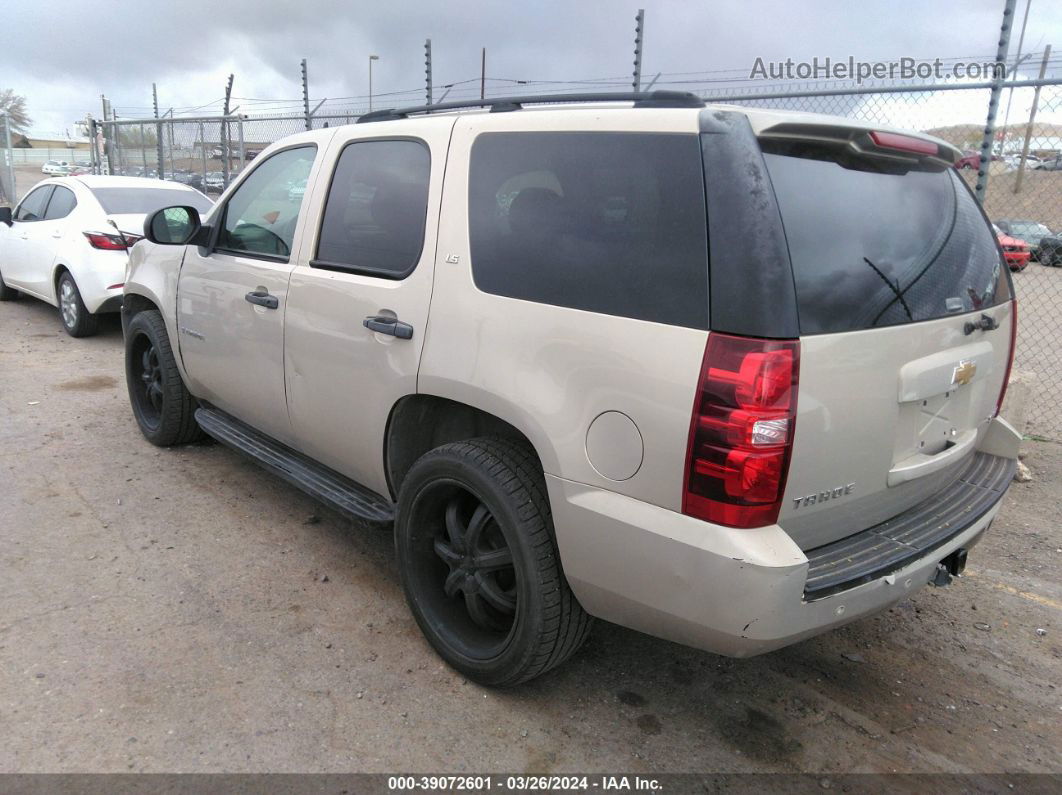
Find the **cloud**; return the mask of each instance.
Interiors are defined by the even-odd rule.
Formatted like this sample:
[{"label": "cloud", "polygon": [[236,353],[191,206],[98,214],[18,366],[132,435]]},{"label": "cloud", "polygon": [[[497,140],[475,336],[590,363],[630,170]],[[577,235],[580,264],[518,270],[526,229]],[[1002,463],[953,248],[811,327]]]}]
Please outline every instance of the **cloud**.
[{"label": "cloud", "polygon": [[[995,52],[1001,4],[996,0],[907,0],[871,5],[829,0],[805,4],[766,0],[695,2],[680,0],[493,2],[482,0],[419,1],[279,0],[187,0],[179,4],[99,0],[89,11],[82,0],[51,0],[46,4],[18,3],[6,11],[11,32],[0,49],[0,81],[26,96],[37,129],[62,129],[91,111],[98,115],[99,95],[104,92],[123,115],[149,115],[152,83],[158,84],[161,106],[190,109],[221,98],[228,72],[236,73],[234,94],[241,99],[241,111],[274,107],[253,100],[300,98],[299,60],[308,58],[312,99],[339,98],[351,109],[363,106],[368,89],[368,54],[380,54],[374,68],[374,91],[380,94],[409,90],[394,101],[422,102],[424,38],[432,37],[436,86],[469,80],[453,89],[450,98],[477,93],[481,46],[487,47],[487,72],[493,90],[510,90],[501,79],[544,81],[611,78],[621,90],[631,74],[634,15],[639,5],[647,9],[644,75],[668,74],[657,87],[687,88],[687,81],[745,77],[755,58],[857,57],[866,60],[912,57],[991,56]],[[1062,42],[1062,8],[1042,2],[1033,6],[1026,49],[1041,40]]]}]

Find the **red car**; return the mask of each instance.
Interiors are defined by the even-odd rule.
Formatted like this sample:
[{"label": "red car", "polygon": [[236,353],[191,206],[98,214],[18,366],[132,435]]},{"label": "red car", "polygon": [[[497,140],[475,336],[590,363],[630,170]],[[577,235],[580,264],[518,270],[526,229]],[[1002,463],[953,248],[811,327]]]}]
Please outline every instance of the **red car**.
[{"label": "red car", "polygon": [[1006,235],[993,223],[993,228],[1003,252],[1005,260],[1011,271],[1023,271],[1027,266],[1031,257],[1029,245],[1023,240]]}]

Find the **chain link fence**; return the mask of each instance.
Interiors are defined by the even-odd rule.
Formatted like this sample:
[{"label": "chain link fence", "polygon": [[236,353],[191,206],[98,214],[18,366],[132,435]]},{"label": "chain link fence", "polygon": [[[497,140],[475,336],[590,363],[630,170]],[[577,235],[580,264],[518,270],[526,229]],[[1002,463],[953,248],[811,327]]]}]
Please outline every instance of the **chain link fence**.
[{"label": "chain link fence", "polygon": [[[984,209],[998,228],[1005,255],[1012,262],[1013,278],[1019,303],[1019,333],[1013,380],[1023,385],[1010,393],[1023,395],[1024,432],[1062,441],[1062,143],[1062,79],[1033,81],[1003,89],[991,135],[990,159],[982,164],[978,155],[986,130],[985,124],[990,98],[989,85],[900,85],[865,87],[812,86],[805,90],[783,90],[767,85],[757,90],[710,89],[697,92],[710,102],[834,115],[885,126],[923,131],[948,141],[966,154],[957,167],[972,189],[981,180]],[[85,154],[91,172],[176,180],[216,198],[268,144],[304,130],[354,123],[360,110],[352,107],[349,113],[326,108],[327,115],[294,113],[269,116],[240,115],[101,121],[89,121],[91,147]],[[1,136],[0,191],[11,203],[43,177],[37,164],[19,166]]]}]

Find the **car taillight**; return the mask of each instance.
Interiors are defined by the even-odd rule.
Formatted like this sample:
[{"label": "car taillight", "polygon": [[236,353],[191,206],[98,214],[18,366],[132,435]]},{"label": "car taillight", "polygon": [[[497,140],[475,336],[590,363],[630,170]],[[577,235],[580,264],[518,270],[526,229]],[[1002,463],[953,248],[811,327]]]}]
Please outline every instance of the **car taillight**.
[{"label": "car taillight", "polygon": [[683,498],[683,514],[732,527],[751,528],[776,522],[783,495],[793,441],[800,346],[797,340],[764,340],[711,332],[707,343],[694,404],[687,452]]},{"label": "car taillight", "polygon": [[87,231],[83,233],[93,247],[97,249],[108,250],[126,250],[128,247],[127,242],[117,235],[100,232],[95,232]]},{"label": "car taillight", "polygon": [[1006,394],[1014,358],[1017,332],[1017,302],[1014,298],[1011,303],[1011,334],[1007,362],[1005,368],[1003,381],[997,402],[995,416],[999,415]]}]

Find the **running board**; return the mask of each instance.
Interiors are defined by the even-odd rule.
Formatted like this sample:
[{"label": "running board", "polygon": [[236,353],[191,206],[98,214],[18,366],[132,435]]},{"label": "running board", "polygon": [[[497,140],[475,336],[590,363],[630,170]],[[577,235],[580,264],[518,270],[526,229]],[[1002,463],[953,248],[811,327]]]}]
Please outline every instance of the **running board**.
[{"label": "running board", "polygon": [[250,457],[263,467],[311,496],[350,517],[371,522],[388,523],[394,520],[394,506],[390,501],[361,485],[278,442],[220,410],[212,407],[201,407],[195,411],[195,419],[203,431],[218,441]]}]

